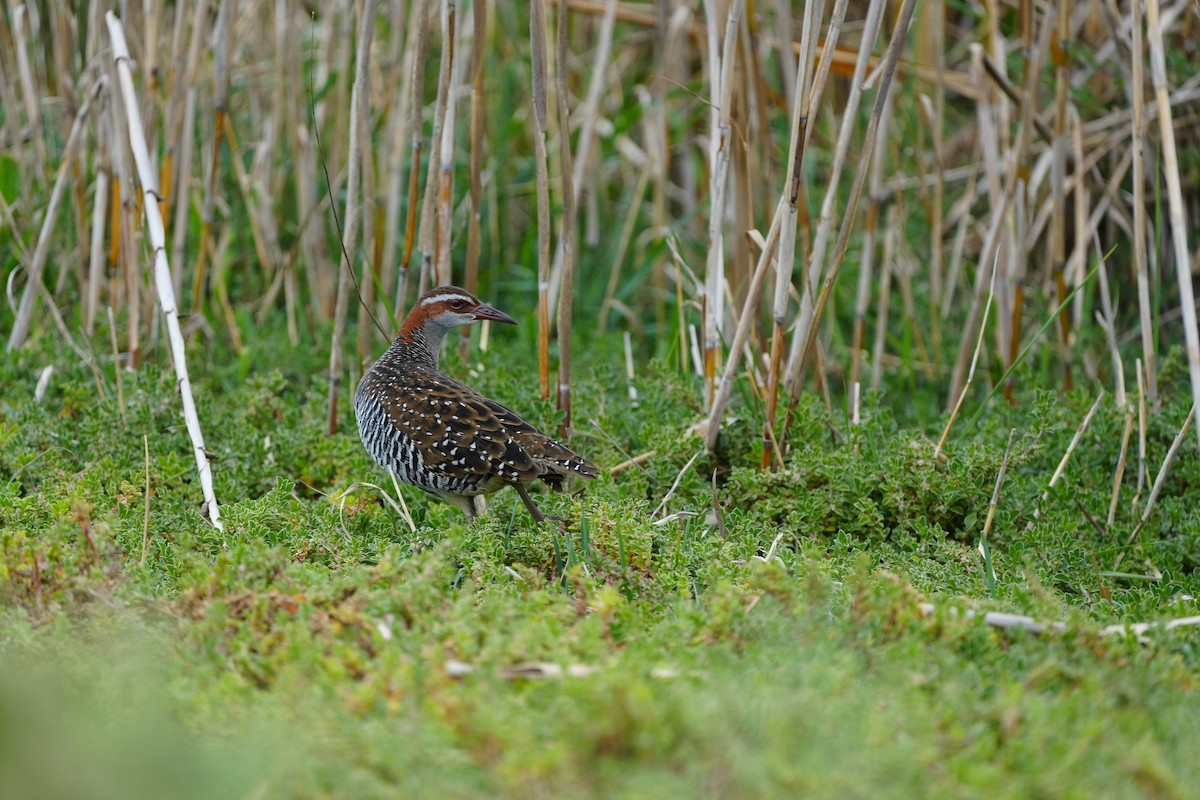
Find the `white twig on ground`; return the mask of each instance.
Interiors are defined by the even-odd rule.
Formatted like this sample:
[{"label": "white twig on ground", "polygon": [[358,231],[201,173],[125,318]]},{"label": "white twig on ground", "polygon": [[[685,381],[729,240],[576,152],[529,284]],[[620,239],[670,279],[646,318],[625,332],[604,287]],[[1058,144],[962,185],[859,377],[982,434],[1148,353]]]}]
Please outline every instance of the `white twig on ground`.
[{"label": "white twig on ground", "polygon": [[[985,624],[999,628],[1025,631],[1036,634],[1051,633],[1064,633],[1071,629],[1068,625],[1060,621],[1041,621],[1029,616],[1003,612],[989,611],[982,612],[975,609],[968,608],[961,611],[962,619],[971,619],[981,618]],[[1099,632],[1102,637],[1117,634],[1133,634],[1141,641],[1145,641],[1145,633],[1156,630],[1165,631],[1180,627],[1200,626],[1200,615],[1160,621],[1112,624],[1101,628]],[[927,616],[933,616],[937,611],[937,607],[930,603],[920,603],[920,611]],[[948,616],[954,618],[960,615],[959,609],[951,607],[947,611]]]}]

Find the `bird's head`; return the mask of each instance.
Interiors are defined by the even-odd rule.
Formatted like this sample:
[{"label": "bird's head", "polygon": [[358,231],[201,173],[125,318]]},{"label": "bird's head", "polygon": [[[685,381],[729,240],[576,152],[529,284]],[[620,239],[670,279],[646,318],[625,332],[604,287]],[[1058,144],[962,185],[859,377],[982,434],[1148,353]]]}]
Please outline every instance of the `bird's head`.
[{"label": "bird's head", "polygon": [[415,304],[401,327],[399,334],[401,338],[410,339],[418,335],[432,343],[438,341],[452,328],[466,325],[479,320],[488,320],[509,324],[517,324],[513,318],[501,311],[483,302],[464,289],[454,286],[441,286],[424,293]]}]

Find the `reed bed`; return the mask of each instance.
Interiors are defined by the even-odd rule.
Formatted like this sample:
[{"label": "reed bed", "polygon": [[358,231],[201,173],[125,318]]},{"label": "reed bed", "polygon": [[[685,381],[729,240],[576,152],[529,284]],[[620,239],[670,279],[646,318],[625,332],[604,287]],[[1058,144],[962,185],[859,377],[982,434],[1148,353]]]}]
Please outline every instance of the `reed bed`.
[{"label": "reed bed", "polygon": [[[946,415],[929,427],[951,433],[956,415],[1028,400],[1035,389],[1104,388],[1126,407],[1130,375],[1152,415],[1164,391],[1158,365],[1181,344],[1193,399],[1200,400],[1200,344],[1193,295],[1200,225],[1200,83],[1196,5],[1188,2],[951,5],[907,2],[561,1],[334,0],[324,3],[125,3],[121,9],[166,239],[151,244],[143,226],[146,183],[136,177],[101,5],[9,4],[0,19],[0,268],[6,285],[6,347],[100,354],[99,392],[112,369],[137,368],[146,340],[159,336],[161,289],[151,277],[151,248],[166,247],[188,348],[224,336],[239,349],[252,320],[283,313],[293,343],[329,348],[329,431],[347,425],[344,397],[418,291],[436,283],[459,282],[510,309],[535,311],[538,383],[563,412],[562,434],[571,433],[571,355],[626,366],[625,336],[638,373],[656,356],[696,375],[696,409],[708,448],[717,450],[729,405],[742,401],[762,431],[760,450],[728,456],[778,468],[789,454],[787,411],[807,392],[850,407],[864,382],[899,405],[915,386],[941,398]],[[578,319],[600,338],[572,337]]]}]

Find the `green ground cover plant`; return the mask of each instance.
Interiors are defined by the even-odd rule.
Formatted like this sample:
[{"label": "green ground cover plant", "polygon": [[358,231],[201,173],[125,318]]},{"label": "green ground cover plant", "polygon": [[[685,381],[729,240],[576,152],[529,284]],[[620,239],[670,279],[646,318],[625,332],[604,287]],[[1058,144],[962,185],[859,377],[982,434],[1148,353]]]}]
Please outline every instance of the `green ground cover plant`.
[{"label": "green ground cover plant", "polygon": [[[657,521],[651,514],[702,442],[663,433],[687,427],[689,386],[665,374],[642,385],[637,409],[604,368],[580,387],[579,417],[596,423],[577,438],[601,464],[656,447],[660,453],[627,475],[605,477],[581,494],[542,501],[575,520],[568,531],[532,524],[513,493],[497,495],[487,516],[469,528],[451,508],[409,494],[416,533],[369,489],[344,490],[374,473],[353,431],[323,437],[323,387],[267,367],[285,355],[297,374],[321,352],[296,352],[279,330],[247,377],[220,352],[202,366],[196,382],[206,418],[219,421],[210,440],[227,528],[219,534],[201,517],[171,376],[150,366],[125,378],[125,405],[87,397],[93,379],[83,367],[62,373],[40,404],[32,400],[33,356],[9,359],[3,380],[3,593],[5,785],[23,796],[245,796],[535,795],[598,796],[958,795],[1185,796],[1195,771],[1197,641],[1186,630],[1103,635],[1106,624],[1188,616],[1197,595],[1195,461],[1182,459],[1129,560],[1152,563],[1162,575],[1151,580],[1107,571],[1136,519],[1137,506],[1122,502],[1112,534],[1103,537],[1087,519],[1105,511],[1122,414],[1103,404],[1069,468],[1065,484],[1041,498],[1089,400],[1083,393],[990,417],[937,460],[930,434],[897,425],[884,406],[869,403],[863,423],[852,427],[813,400],[794,414],[796,449],[777,473],[707,455],[692,462]],[[479,385],[553,425],[554,412],[529,393],[519,363],[484,358]],[[989,584],[977,546],[1009,426],[1018,430],[990,539],[995,583]],[[963,618],[966,609],[1016,610],[1068,628],[1041,636]],[[1175,402],[1148,436],[1151,457],[1165,453],[1184,405]],[[713,519],[713,471],[723,528]]]}]

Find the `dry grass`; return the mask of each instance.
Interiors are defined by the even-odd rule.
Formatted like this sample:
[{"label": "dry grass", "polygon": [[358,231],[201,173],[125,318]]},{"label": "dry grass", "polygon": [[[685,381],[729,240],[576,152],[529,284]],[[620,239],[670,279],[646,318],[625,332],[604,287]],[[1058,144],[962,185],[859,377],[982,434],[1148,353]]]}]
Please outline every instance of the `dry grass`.
[{"label": "dry grass", "polygon": [[[947,398],[946,406],[972,403],[967,371],[978,362],[1016,403],[1031,385],[1065,389],[1082,382],[1126,396],[1125,375],[1140,357],[1150,411],[1159,405],[1158,364],[1173,341],[1185,341],[1194,397],[1200,400],[1200,347],[1193,298],[1200,80],[1195,74],[1197,11],[1193,3],[1063,3],[1048,7],[990,2],[974,12],[934,2],[922,3],[917,31],[896,29],[911,5],[840,0],[790,9],[788,3],[563,1],[509,3],[330,2],[312,17],[304,4],[129,4],[126,20],[181,306],[203,316],[184,330],[228,337],[240,350],[248,305],[259,319],[282,310],[293,342],[330,330],[330,430],[339,424],[337,400],[381,343],[367,311],[402,313],[416,291],[437,280],[520,294],[509,306],[537,307],[539,386],[570,417],[570,336],[561,337],[556,387],[550,342],[582,313],[594,327],[631,333],[639,356],[672,354],[694,367],[688,335],[702,347],[698,404],[711,418],[709,445],[714,446],[733,382],[745,374],[762,405],[763,465],[781,464],[787,447],[780,386],[850,398],[870,365],[870,386],[888,388],[884,362]],[[11,302],[9,350],[46,337],[88,338],[114,309],[122,364],[133,366],[159,323],[124,115],[113,93],[110,46],[95,2],[75,8],[11,7],[0,21],[1,266]],[[315,145],[319,130],[331,196],[345,213],[340,245],[333,231]],[[357,291],[357,363],[342,363]],[[755,246],[779,215],[778,260]],[[1032,343],[1043,373],[1010,370]],[[1054,337],[1036,341],[1042,321],[1061,307]],[[1111,251],[1097,286],[1083,285],[1095,264]]]}]

